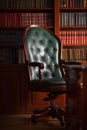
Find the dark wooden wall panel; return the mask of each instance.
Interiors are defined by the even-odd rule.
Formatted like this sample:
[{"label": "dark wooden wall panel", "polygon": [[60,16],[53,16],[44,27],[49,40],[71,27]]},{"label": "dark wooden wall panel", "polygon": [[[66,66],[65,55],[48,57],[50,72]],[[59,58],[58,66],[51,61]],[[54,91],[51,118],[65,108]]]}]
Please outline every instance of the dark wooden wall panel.
[{"label": "dark wooden wall panel", "polygon": [[[17,64],[13,65],[0,65],[0,114],[12,114],[17,113],[15,114],[24,113],[31,113],[33,109],[40,109],[44,108],[49,105],[49,102],[45,102],[44,103],[43,98],[47,96],[46,95],[47,93],[34,92],[30,92],[28,89],[28,81],[27,83],[28,79],[26,66],[21,64],[20,65],[16,65]],[[56,100],[56,103],[62,106],[65,106],[65,98],[64,96],[60,96],[59,99]]]}]

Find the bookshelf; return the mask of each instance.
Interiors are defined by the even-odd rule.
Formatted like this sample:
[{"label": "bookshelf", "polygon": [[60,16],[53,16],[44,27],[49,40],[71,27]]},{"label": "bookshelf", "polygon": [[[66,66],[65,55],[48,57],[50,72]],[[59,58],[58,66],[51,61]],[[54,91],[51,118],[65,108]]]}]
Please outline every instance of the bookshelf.
[{"label": "bookshelf", "polygon": [[59,27],[60,29],[59,34],[63,47],[62,55],[64,60],[69,61],[77,61],[82,62],[87,61],[87,55],[86,57],[87,53],[87,0],[76,0],[78,1],[72,0],[59,0],[60,4],[59,15],[60,13],[59,19],[60,17]]}]

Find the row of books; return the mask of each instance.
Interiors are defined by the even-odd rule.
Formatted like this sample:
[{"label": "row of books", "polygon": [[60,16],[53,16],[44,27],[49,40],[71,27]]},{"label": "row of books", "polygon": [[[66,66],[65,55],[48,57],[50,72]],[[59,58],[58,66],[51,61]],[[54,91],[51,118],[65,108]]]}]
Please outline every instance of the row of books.
[{"label": "row of books", "polygon": [[60,26],[87,26],[87,12],[71,12],[73,13],[69,12],[71,13],[67,12],[61,12],[60,15]]},{"label": "row of books", "polygon": [[27,25],[34,24],[38,24],[44,26],[53,26],[53,13],[21,13],[21,14],[20,18],[21,16],[20,21],[20,26],[25,27]]},{"label": "row of books", "polygon": [[25,59],[24,50],[23,49],[9,48],[0,48],[0,64],[18,64],[25,63]]},{"label": "row of books", "polygon": [[87,0],[60,0],[60,7],[63,8],[82,8],[87,7]]},{"label": "row of books", "polygon": [[3,20],[0,20],[0,27],[26,27],[28,25],[33,24],[37,24],[45,26],[52,26],[53,24],[53,13],[0,13],[0,18]]},{"label": "row of books", "polygon": [[[20,48],[22,49],[10,48],[0,48],[0,64],[20,64],[25,63],[25,60],[24,49]],[[63,48],[62,51],[62,59],[66,61],[70,61],[83,62],[87,61],[87,48],[86,47],[84,48],[80,47],[82,48],[74,47],[72,48]]]},{"label": "row of books", "polygon": [[66,30],[62,31],[64,30],[60,31],[59,37],[60,37],[62,45],[69,46],[69,45],[72,46],[78,46],[79,45],[83,46],[87,46],[87,30],[68,30],[64,31]]},{"label": "row of books", "polygon": [[23,30],[19,30],[21,31],[17,30],[9,29],[10,30],[6,29],[8,30],[0,30],[0,45],[3,46],[7,46],[11,45],[12,46],[13,45],[14,47],[14,45],[18,46],[22,46],[23,42]]},{"label": "row of books", "polygon": [[[2,49],[1,47],[0,52],[0,62],[4,63],[4,61],[11,63],[23,63],[24,61],[24,53],[22,49],[14,48],[11,49],[11,48],[6,49],[6,46],[10,46],[9,45],[14,47],[14,45],[18,47],[22,47],[23,43],[23,30],[18,30],[8,29],[10,30],[6,29],[8,30],[0,30],[0,46],[4,46],[5,48]],[[79,49],[76,49],[77,47],[81,46],[85,48],[86,48],[87,44],[87,30],[74,30],[70,31],[72,30],[69,30],[65,31],[60,31],[60,35],[59,35],[61,42],[61,44],[65,47],[66,46],[68,48],[68,46],[71,46],[72,49],[66,49],[64,47],[63,52],[63,55],[64,59],[68,59],[72,60],[73,58],[80,59],[78,60],[82,59],[87,60],[86,58],[87,54],[87,48],[84,52],[84,49],[83,49],[79,51]],[[75,53],[77,53],[77,56],[74,55],[74,52],[73,47],[74,45],[76,50]],[[85,58],[82,58],[83,56]],[[82,57],[81,56],[82,54]]]},{"label": "row of books", "polygon": [[7,9],[6,8],[10,9],[17,8],[44,8],[49,7],[49,8],[53,7],[53,0],[2,0],[0,4],[0,8],[2,9],[3,8]]},{"label": "row of books", "polygon": [[62,59],[64,59],[66,61],[70,61],[83,62],[87,61],[87,48],[86,47],[84,48],[80,47],[82,48],[78,48],[74,47],[72,48],[66,48],[62,49]]}]

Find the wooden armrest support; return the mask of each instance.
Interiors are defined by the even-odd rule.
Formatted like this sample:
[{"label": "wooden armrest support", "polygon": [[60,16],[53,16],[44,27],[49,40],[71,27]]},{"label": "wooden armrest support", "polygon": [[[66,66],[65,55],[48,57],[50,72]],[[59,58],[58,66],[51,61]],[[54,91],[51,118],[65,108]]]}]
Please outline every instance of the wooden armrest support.
[{"label": "wooden armrest support", "polygon": [[38,68],[42,69],[44,68],[44,64],[42,63],[36,62],[32,62],[28,64],[33,67],[40,67]]},{"label": "wooden armrest support", "polygon": [[29,66],[34,67],[39,67],[39,80],[43,79],[42,78],[42,76],[41,69],[45,68],[44,67],[44,64],[39,62],[27,62],[29,61],[26,62]]}]

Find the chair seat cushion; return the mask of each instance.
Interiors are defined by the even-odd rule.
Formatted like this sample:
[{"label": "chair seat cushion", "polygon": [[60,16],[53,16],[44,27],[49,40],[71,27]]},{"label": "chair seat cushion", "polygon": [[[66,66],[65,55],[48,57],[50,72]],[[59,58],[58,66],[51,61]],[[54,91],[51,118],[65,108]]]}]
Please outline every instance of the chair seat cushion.
[{"label": "chair seat cushion", "polygon": [[66,91],[66,82],[64,80],[60,81],[54,80],[40,80],[42,81],[37,80],[34,80],[30,81],[30,84],[28,88],[32,91],[46,92],[51,92],[52,91],[56,92],[56,91],[60,93],[65,93]]}]

